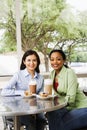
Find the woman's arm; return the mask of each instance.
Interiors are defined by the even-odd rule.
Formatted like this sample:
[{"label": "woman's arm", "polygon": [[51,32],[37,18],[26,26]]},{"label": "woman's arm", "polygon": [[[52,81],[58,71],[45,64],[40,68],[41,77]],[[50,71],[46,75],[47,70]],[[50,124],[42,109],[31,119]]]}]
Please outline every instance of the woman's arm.
[{"label": "woman's arm", "polygon": [[22,90],[16,90],[16,86],[18,79],[18,74],[16,73],[11,79],[6,86],[2,89],[1,94],[2,96],[11,95],[20,95],[24,93],[24,91]]},{"label": "woman's arm", "polygon": [[75,102],[77,90],[78,86],[77,77],[74,71],[70,69],[69,70],[67,74],[68,78],[67,79],[68,83],[67,92],[68,103],[71,105],[73,105]]}]

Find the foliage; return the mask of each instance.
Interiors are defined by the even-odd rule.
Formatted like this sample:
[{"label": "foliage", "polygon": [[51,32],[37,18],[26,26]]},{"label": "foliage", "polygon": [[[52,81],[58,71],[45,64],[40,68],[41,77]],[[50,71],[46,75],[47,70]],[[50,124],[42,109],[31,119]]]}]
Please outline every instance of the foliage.
[{"label": "foliage", "polygon": [[[78,55],[77,56],[76,49],[79,48],[83,49],[82,48],[87,46],[87,14],[86,12],[80,13],[79,12],[78,17],[74,15],[68,7],[65,2],[67,1],[63,0],[26,0],[28,1],[22,0],[21,9],[21,35],[22,47],[23,51],[25,51],[30,48],[31,49],[35,49],[38,51],[43,53],[44,55],[45,63],[47,70],[45,71],[49,71],[48,68],[48,55],[51,49],[58,48],[63,50],[67,53],[68,59],[70,62],[79,58],[80,61],[82,58],[82,56]],[[1,7],[0,12],[1,10],[0,17],[0,29],[4,29],[3,37],[1,38],[0,43],[3,42],[2,51],[0,47],[0,52],[4,51],[13,51],[17,49],[16,46],[16,24],[14,6],[15,4],[13,0],[6,0]]]}]

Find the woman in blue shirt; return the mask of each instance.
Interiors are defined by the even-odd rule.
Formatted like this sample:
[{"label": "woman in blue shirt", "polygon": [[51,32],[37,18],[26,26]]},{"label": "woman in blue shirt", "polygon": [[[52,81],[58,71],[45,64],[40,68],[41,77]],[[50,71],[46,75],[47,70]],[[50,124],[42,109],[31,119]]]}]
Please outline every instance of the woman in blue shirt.
[{"label": "woman in blue shirt", "polygon": [[[29,82],[30,82],[32,78],[36,80],[37,86],[36,92],[37,94],[41,91],[43,90],[43,86],[44,80],[43,76],[42,76],[39,74],[40,70],[39,72],[40,59],[37,53],[35,53],[37,52],[33,50],[29,50],[25,52],[22,58],[22,61],[20,66],[20,70],[16,73],[15,74],[8,83],[2,90],[1,94],[2,96],[11,95],[24,95],[24,92],[29,89]],[[31,115],[23,116],[20,117],[21,123],[25,124],[27,128],[26,130],[43,130],[44,128],[45,118],[43,114],[41,113],[36,115],[36,119],[33,118],[35,117]],[[41,123],[38,122],[40,121]]]}]

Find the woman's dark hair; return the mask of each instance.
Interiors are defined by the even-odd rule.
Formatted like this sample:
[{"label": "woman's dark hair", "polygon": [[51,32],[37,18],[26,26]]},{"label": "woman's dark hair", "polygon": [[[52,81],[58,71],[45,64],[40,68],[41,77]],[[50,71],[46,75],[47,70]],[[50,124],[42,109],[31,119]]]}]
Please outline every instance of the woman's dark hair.
[{"label": "woman's dark hair", "polygon": [[40,72],[39,67],[40,63],[40,59],[39,56],[36,51],[32,50],[27,50],[24,54],[22,58],[22,61],[20,66],[20,70],[22,70],[26,68],[25,64],[24,63],[25,60],[27,56],[31,55],[35,55],[37,59],[37,66],[35,70],[35,71],[39,73]]},{"label": "woman's dark hair", "polygon": [[[64,61],[65,59],[66,61],[66,56],[64,52],[63,51],[58,49],[55,49],[51,51],[49,55],[49,58],[51,58],[51,54],[55,52],[56,52],[60,53]],[[68,67],[66,63],[65,62],[64,65],[67,69]]]}]

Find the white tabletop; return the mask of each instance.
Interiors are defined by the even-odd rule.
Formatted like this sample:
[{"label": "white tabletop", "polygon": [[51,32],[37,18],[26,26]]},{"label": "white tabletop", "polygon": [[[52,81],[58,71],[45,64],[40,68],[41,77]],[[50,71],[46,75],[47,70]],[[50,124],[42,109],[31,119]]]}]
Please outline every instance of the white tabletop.
[{"label": "white tabletop", "polygon": [[19,96],[12,96],[10,97],[0,97],[0,115],[3,116],[17,116],[22,115],[35,114],[43,112],[53,111],[54,110],[59,109],[65,106],[66,106],[67,102],[66,103],[65,99],[57,97],[53,97],[49,99],[40,99],[36,97],[26,98]]},{"label": "white tabletop", "polygon": [[21,115],[24,115],[35,114],[43,112],[47,112],[62,108],[67,105],[67,103],[65,99],[64,98],[54,97],[47,99],[38,98],[37,96],[29,98],[25,98],[20,96],[12,96],[8,97],[0,97],[0,115],[3,116],[14,116],[14,130],[20,130],[20,123],[19,119]]}]

